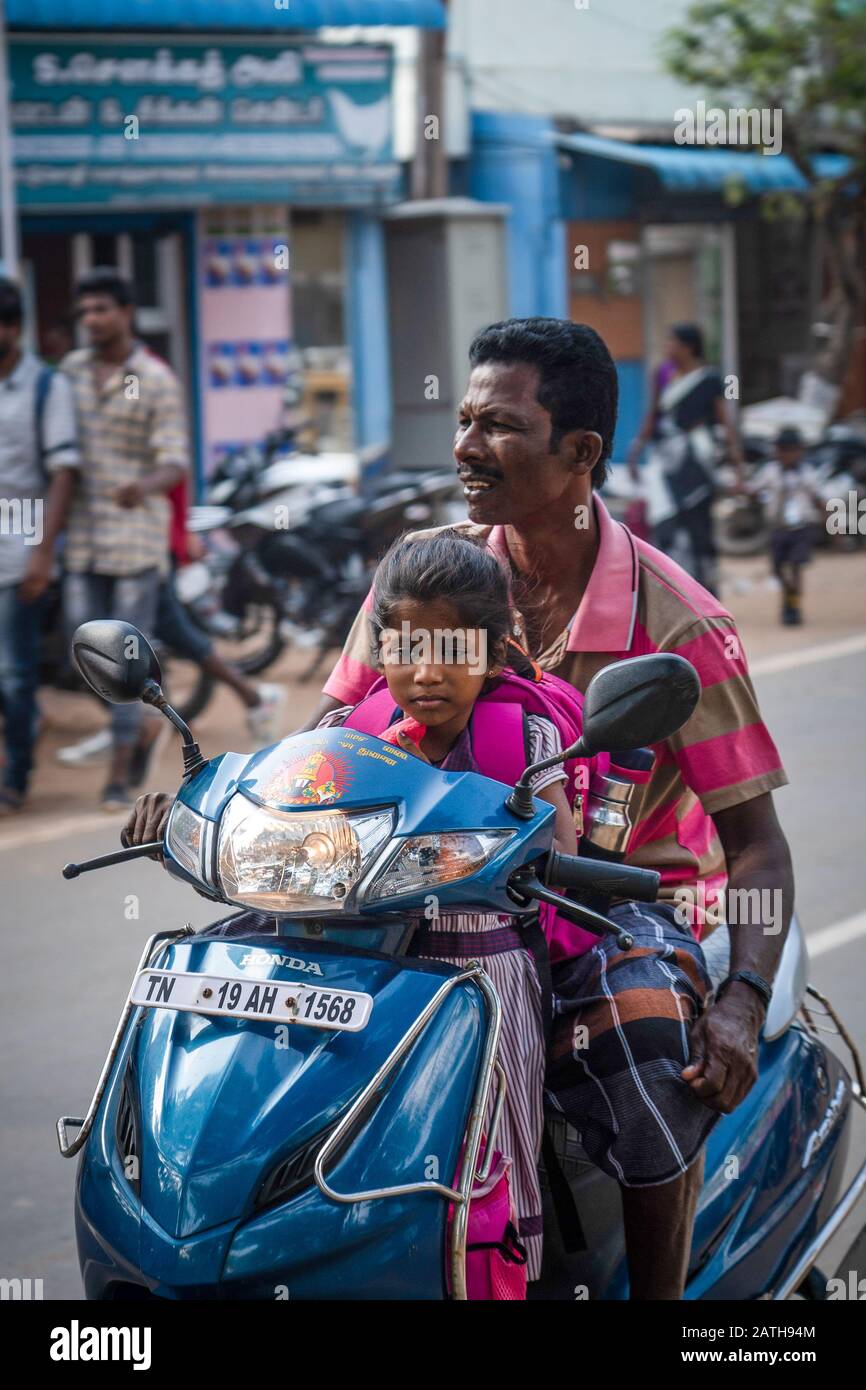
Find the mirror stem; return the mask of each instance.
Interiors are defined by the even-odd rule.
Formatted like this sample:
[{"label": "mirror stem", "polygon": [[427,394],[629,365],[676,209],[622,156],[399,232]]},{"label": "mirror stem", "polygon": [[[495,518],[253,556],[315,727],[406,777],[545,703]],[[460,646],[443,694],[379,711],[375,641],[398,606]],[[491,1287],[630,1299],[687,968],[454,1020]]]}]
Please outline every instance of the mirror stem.
[{"label": "mirror stem", "polygon": [[168,718],[181,735],[183,742],[184,781],[188,781],[206,764],[199,747],[187,725],[167,701],[158,683],[150,679],[146,684],[141,696],[143,702],[153,706]]},{"label": "mirror stem", "polygon": [[575,744],[558,754],[527,767],[505,802],[507,809],[519,818],[527,820],[532,818],[535,813],[530,781],[538,773],[563,763],[568,760],[589,755],[582,738]]}]

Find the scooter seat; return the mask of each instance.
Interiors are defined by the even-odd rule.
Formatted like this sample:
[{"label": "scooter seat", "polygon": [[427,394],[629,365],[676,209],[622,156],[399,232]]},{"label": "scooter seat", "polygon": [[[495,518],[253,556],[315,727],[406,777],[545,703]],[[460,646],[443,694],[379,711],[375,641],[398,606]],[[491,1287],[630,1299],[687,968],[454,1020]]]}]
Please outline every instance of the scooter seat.
[{"label": "scooter seat", "polygon": [[[796,914],[794,913],[785,943],[773,987],[773,994],[765,1022],[763,1033],[765,1040],[770,1041],[784,1033],[793,1022],[800,1008],[808,981],[808,955],[805,937]],[[708,972],[714,988],[718,986],[730,970],[730,929],[727,923],[718,926],[702,944]]]}]

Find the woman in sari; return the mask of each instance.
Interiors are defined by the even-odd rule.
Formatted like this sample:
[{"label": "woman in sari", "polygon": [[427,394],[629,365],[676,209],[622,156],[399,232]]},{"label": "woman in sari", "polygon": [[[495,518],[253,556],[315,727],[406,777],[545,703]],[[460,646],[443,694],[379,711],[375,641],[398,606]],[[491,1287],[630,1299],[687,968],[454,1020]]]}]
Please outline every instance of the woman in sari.
[{"label": "woman in sari", "polygon": [[648,520],[654,532],[654,543],[678,562],[708,590],[717,593],[716,559],[717,555],[712,526],[712,504],[715,491],[715,455],[714,424],[722,425],[740,480],[742,476],[742,457],[738,439],[725,404],[723,381],[717,369],[704,362],[702,333],[696,325],[682,324],[673,326],[666,352],[666,374],[656,376],[651,407],[628,456],[632,478],[638,479],[637,461],[642,448],[647,445],[647,460],[642,477],[646,485]]}]

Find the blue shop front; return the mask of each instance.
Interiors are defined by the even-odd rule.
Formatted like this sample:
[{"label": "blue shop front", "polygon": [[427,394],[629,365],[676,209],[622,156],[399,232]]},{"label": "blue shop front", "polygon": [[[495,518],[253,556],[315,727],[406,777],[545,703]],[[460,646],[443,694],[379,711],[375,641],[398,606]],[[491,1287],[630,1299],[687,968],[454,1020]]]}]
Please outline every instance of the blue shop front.
[{"label": "blue shop front", "polygon": [[95,265],[118,265],[136,284],[138,336],[173,365],[187,388],[200,479],[223,453],[280,426],[287,403],[286,377],[302,382],[305,411],[319,449],[387,450],[391,420],[383,211],[403,196],[404,175],[392,147],[393,51],[384,43],[327,42],[315,29],[322,24],[442,24],[440,0],[293,0],[290,9],[266,0],[189,0],[181,7],[166,0],[12,0],[7,4],[17,197],[21,222],[22,271],[39,349],[53,361],[76,342],[71,291],[77,277]]}]

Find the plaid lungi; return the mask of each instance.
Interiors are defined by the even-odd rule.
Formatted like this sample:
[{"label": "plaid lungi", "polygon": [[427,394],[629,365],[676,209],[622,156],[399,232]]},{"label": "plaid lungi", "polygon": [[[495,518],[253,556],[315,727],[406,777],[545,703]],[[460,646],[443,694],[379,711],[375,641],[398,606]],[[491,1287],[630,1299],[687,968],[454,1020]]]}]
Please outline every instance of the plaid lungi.
[{"label": "plaid lungi", "polygon": [[623,953],[609,934],[586,954],[553,967],[554,1026],[547,1086],[548,1098],[574,1128],[589,1159],[624,1186],[649,1186],[671,1181],[691,1165],[720,1116],[698,1100],[680,1074],[689,1061],[689,1033],[711,987],[702,952],[689,927],[677,923],[673,903],[626,903],[613,907],[608,915],[635,937],[635,947]]}]

